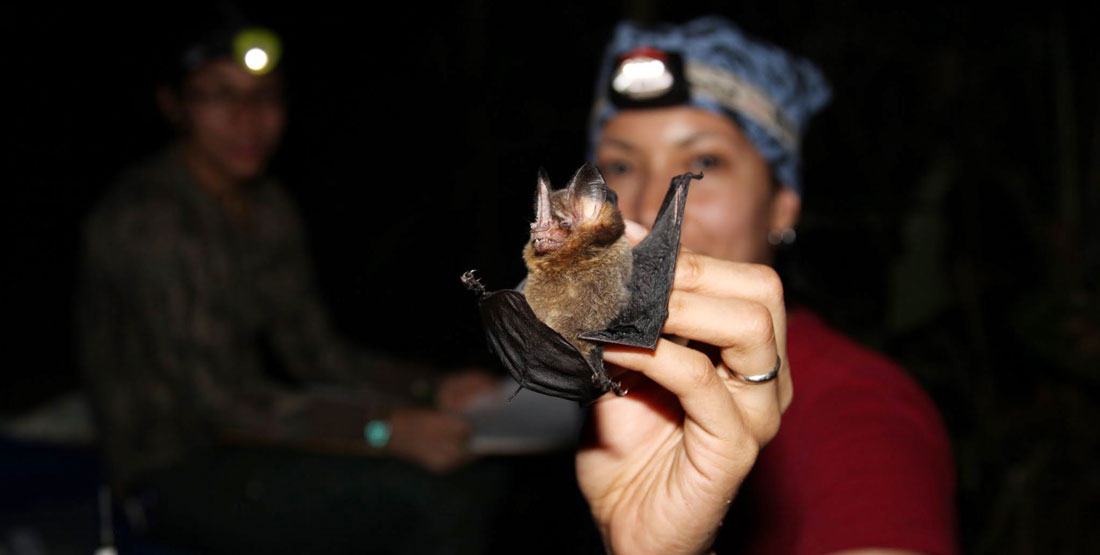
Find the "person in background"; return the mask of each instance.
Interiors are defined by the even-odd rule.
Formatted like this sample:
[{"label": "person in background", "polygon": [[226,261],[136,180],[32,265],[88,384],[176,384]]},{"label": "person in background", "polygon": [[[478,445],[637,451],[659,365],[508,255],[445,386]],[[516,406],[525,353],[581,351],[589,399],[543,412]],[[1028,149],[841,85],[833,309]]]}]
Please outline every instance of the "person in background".
[{"label": "person in background", "polygon": [[290,196],[266,172],[285,125],[284,76],[278,65],[282,45],[275,33],[238,18],[222,18],[192,36],[179,53],[171,80],[157,89],[157,103],[178,134],[173,144],[125,173],[91,213],[84,228],[78,328],[82,361],[116,498],[146,511],[153,537],[207,552],[361,552],[365,549],[428,552],[477,551],[488,488],[469,486],[453,472],[471,460],[464,444],[470,429],[457,412],[475,394],[495,388],[492,378],[479,372],[443,376],[425,367],[354,349],[335,333],[315,290],[302,224]]},{"label": "person in background", "polygon": [[[948,438],[934,405],[900,367],[829,328],[820,317],[803,307],[785,308],[781,282],[771,267],[777,246],[793,241],[801,206],[800,144],[810,117],[827,103],[830,91],[818,68],[771,45],[749,38],[725,18],[703,17],[684,24],[644,28],[628,22],[618,25],[604,56],[590,128],[591,152],[628,219],[652,223],[672,176],[686,172],[703,172],[687,197],[681,252],[665,331],[684,340],[662,339],[654,354],[608,347],[605,360],[630,371],[621,376],[630,394],[600,399],[594,406],[590,441],[577,455],[577,476],[609,551],[627,553],[696,553],[714,547],[720,552],[773,553],[951,553],[955,551],[954,467]],[[627,234],[636,242],[646,231],[630,223]],[[769,372],[777,354],[782,362]]]}]

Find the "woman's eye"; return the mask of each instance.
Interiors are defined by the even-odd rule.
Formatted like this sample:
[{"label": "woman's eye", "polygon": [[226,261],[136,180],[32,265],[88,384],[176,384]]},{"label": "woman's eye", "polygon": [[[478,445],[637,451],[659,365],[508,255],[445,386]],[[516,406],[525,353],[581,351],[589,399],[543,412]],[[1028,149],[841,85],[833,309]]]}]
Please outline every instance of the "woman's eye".
[{"label": "woman's eye", "polygon": [[629,163],[617,161],[602,163],[598,165],[604,174],[619,176],[629,174],[630,168]]},{"label": "woman's eye", "polygon": [[717,157],[712,155],[704,155],[695,158],[691,164],[691,169],[696,171],[710,169],[717,167],[719,165],[719,161]]}]

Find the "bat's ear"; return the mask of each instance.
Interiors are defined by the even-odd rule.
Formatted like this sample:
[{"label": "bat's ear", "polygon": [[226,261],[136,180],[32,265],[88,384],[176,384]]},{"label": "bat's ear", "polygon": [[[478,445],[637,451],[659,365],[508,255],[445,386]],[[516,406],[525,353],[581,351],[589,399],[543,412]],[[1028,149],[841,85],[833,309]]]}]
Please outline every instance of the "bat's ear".
[{"label": "bat's ear", "polygon": [[590,221],[596,219],[600,213],[610,193],[605,181],[596,166],[590,163],[585,163],[574,175],[568,186],[571,201],[574,214],[578,222]]},{"label": "bat's ear", "polygon": [[544,227],[549,226],[551,221],[550,197],[550,182],[545,169],[540,167],[538,171],[538,181],[535,199],[535,227]]},{"label": "bat's ear", "polygon": [[538,179],[537,183],[539,188],[545,188],[549,191],[551,187],[549,178],[547,173],[544,167],[539,167],[538,172]]}]

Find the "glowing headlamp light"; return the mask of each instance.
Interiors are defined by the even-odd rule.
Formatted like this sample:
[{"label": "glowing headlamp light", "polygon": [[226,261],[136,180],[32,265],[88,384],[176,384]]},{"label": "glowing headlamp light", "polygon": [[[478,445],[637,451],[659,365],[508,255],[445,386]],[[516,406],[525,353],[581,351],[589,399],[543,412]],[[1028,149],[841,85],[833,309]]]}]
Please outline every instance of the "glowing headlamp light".
[{"label": "glowing headlamp light", "polygon": [[261,75],[272,71],[278,64],[281,54],[281,41],[275,33],[267,29],[261,28],[249,28],[241,31],[233,38],[232,47],[233,59],[242,64],[245,69],[256,75]]},{"label": "glowing headlamp light", "polygon": [[621,61],[614,76],[611,86],[618,93],[640,100],[658,97],[668,92],[674,83],[674,78],[665,62],[667,58],[664,54],[658,51],[650,52],[637,52]]},{"label": "glowing headlamp light", "polygon": [[625,107],[667,106],[686,102],[688,98],[687,84],[684,79],[682,59],[678,53],[666,52],[651,47],[641,47],[628,52],[619,57],[617,65],[612,75],[609,92],[612,100],[617,106]]}]

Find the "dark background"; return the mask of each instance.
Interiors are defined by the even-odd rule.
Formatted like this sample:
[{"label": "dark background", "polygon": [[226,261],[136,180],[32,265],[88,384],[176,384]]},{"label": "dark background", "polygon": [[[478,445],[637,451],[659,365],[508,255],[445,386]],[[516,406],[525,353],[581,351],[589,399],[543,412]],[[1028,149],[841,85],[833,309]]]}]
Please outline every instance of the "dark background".
[{"label": "dark background", "polygon": [[[1029,5],[1028,10],[932,5],[884,10],[876,2],[620,2],[601,5],[470,0],[431,7],[411,2],[386,4],[386,15],[306,5],[245,10],[283,33],[291,120],[275,168],[298,201],[308,224],[319,283],[341,330],[366,345],[450,365],[486,361],[473,299],[457,281],[463,271],[476,267],[490,289],[518,282],[536,169],[546,166],[554,183],[563,183],[584,158],[586,120],[599,53],[619,17],[678,21],[706,12],[725,13],[747,30],[818,62],[834,86],[834,102],[812,123],[805,147],[804,214],[796,245],[782,257],[790,301],[808,304],[840,329],[899,360],[934,397],[952,434],[958,463],[961,536],[965,550],[976,553],[1086,552],[1100,544],[1100,452],[1100,223],[1100,97],[1094,19],[1057,1]],[[152,92],[159,46],[186,18],[186,8],[6,8],[1,20],[5,207],[4,312],[8,319],[0,416],[15,415],[79,385],[71,328],[80,221],[120,170],[161,148],[171,133],[155,111]]]}]

